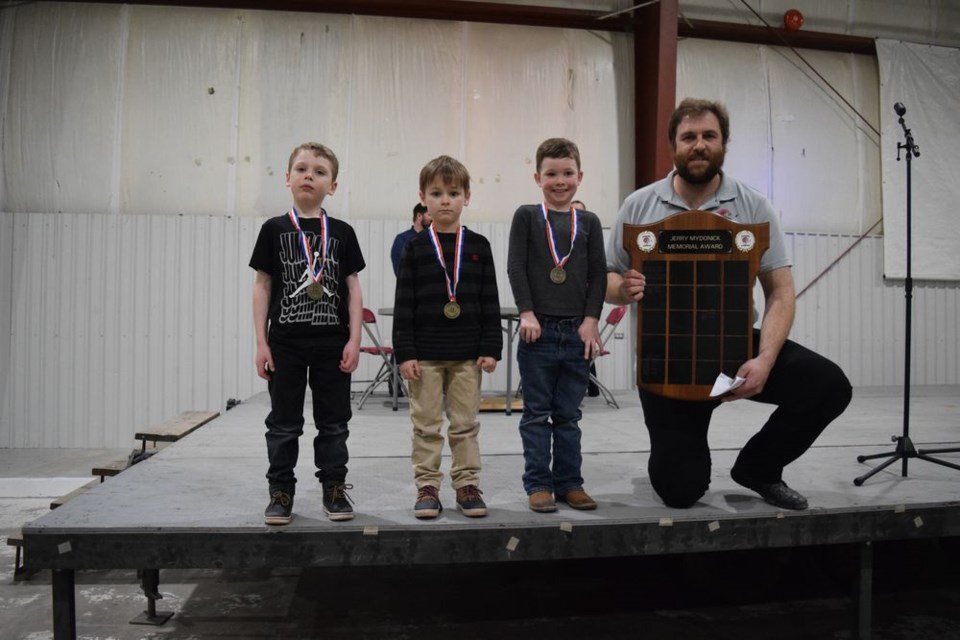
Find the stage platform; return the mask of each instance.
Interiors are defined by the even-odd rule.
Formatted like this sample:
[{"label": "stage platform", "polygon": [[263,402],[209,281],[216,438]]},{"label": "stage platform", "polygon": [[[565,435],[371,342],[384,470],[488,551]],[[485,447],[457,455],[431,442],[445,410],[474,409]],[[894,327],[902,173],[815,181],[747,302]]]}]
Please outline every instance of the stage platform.
[{"label": "stage platform", "polygon": [[[490,511],[487,518],[470,519],[455,511],[454,492],[447,481],[440,493],[446,511],[435,521],[419,521],[411,513],[416,492],[409,463],[410,429],[408,416],[371,401],[351,421],[349,481],[357,515],[353,521],[334,523],[324,517],[312,465],[311,424],[302,439],[294,522],[282,528],[263,525],[262,514],[267,502],[263,421],[269,406],[265,393],[251,398],[180,441],[23,527],[25,558],[30,568],[52,569],[55,638],[75,637],[74,572],[79,570],[199,568],[324,567],[537,561],[849,544],[862,545],[858,633],[869,637],[870,599],[870,545],[878,541],[960,536],[960,472],[914,458],[904,479],[898,462],[857,488],[852,480],[881,461],[859,464],[856,456],[893,450],[890,436],[901,432],[902,398],[889,390],[858,390],[848,411],[824,433],[817,445],[786,471],[785,480],[809,498],[810,510],[784,513],[731,481],[728,472],[739,448],[772,409],[756,403],[738,402],[717,409],[710,436],[714,453],[712,490],[691,510],[665,508],[650,488],[645,470],[649,444],[635,392],[618,393],[619,411],[595,397],[584,401],[583,439],[585,487],[600,504],[595,512],[576,512],[562,505],[556,514],[539,514],[529,511],[520,481],[523,464],[516,415],[481,414],[482,489]],[[960,446],[960,388],[921,389],[912,396],[911,435],[919,449]],[[960,453],[938,456],[960,465]]]}]

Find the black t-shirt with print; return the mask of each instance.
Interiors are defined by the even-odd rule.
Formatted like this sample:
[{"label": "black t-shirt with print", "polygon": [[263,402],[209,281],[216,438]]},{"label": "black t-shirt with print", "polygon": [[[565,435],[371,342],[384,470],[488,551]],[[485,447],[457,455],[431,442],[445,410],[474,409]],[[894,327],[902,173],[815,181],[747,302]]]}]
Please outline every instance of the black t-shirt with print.
[{"label": "black t-shirt with print", "polygon": [[[311,299],[302,285],[306,280],[313,281],[307,273],[307,263],[300,236],[287,214],[269,219],[262,226],[248,266],[271,275],[271,295],[268,314],[270,343],[277,341],[301,344],[305,346],[335,346],[344,344],[349,338],[349,314],[347,277],[362,270],[366,266],[353,228],[345,222],[328,216],[328,245],[321,284],[330,292],[318,300]],[[309,243],[311,252],[318,252],[323,256],[321,244],[321,222],[319,218],[300,218],[299,222]]]}]

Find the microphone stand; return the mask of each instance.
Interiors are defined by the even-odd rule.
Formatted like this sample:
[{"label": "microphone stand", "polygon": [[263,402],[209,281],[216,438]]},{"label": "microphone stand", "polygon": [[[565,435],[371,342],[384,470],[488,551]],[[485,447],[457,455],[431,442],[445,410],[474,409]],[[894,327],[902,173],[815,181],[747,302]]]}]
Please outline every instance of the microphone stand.
[{"label": "microphone stand", "polygon": [[898,460],[902,460],[902,477],[908,477],[908,459],[915,458],[959,470],[960,465],[940,460],[928,455],[928,453],[940,453],[959,452],[960,448],[949,448],[920,450],[915,447],[909,435],[910,368],[911,356],[911,315],[913,282],[911,272],[911,162],[913,157],[919,157],[919,147],[915,144],[911,130],[906,127],[903,117],[907,109],[899,101],[893,108],[899,117],[898,121],[904,132],[906,142],[897,144],[897,161],[900,161],[900,151],[905,150],[906,168],[906,267],[905,290],[906,313],[905,324],[904,401],[902,436],[892,436],[892,441],[896,443],[896,449],[892,452],[857,457],[858,462],[881,458],[889,458],[885,462],[854,480],[855,486],[860,486],[868,479]]}]

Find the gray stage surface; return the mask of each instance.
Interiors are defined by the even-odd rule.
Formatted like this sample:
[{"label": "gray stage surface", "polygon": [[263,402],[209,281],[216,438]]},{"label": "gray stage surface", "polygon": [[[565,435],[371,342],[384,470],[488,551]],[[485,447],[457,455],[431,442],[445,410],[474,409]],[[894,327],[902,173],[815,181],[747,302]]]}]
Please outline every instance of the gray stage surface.
[{"label": "gray stage surface", "polygon": [[[182,440],[23,527],[26,563],[32,568],[53,568],[55,637],[73,637],[74,627],[74,571],[88,569],[240,568],[509,562],[839,544],[862,544],[860,633],[869,633],[869,544],[876,541],[960,535],[960,485],[957,470],[911,458],[908,478],[901,477],[899,462],[855,488],[852,480],[880,462],[857,463],[857,456],[893,450],[891,436],[902,431],[902,400],[897,392],[858,390],[848,411],[827,430],[812,450],[786,470],[785,480],[807,496],[812,507],[806,512],[782,512],[731,481],[728,472],[739,448],[772,409],[752,402],[736,402],[717,409],[710,436],[714,452],[712,489],[696,507],[681,511],[661,505],[644,473],[649,445],[635,393],[619,393],[620,410],[610,408],[599,398],[586,399],[582,424],[585,487],[600,504],[595,512],[577,512],[563,506],[554,515],[530,512],[520,481],[523,464],[516,414],[485,413],[481,415],[482,489],[491,513],[484,519],[470,519],[457,512],[448,481],[440,492],[446,509],[438,520],[418,521],[411,512],[416,493],[409,461],[411,429],[406,411],[392,412],[377,398],[355,413],[351,423],[349,480],[357,517],[349,522],[330,523],[322,513],[319,488],[313,476],[311,424],[302,439],[294,522],[284,527],[267,527],[261,520],[267,501],[263,424],[269,401],[264,393],[251,398]],[[919,389],[911,398],[911,437],[919,449],[960,446],[960,388]],[[960,465],[960,453],[936,456]]]}]

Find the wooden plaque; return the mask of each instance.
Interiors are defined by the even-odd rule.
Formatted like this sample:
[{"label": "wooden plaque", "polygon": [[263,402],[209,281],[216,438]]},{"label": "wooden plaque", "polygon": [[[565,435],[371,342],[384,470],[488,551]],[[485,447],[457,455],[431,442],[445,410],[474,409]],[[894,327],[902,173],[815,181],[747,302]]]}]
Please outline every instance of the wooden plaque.
[{"label": "wooden plaque", "polygon": [[716,378],[722,372],[733,378],[741,364],[753,356],[753,313],[752,294],[762,255],[769,246],[769,224],[740,224],[708,211],[689,211],[675,214],[651,225],[624,225],[623,242],[633,268],[646,276],[645,293],[638,305],[637,340],[637,385],[647,391],[671,398],[701,401],[708,400]]}]

